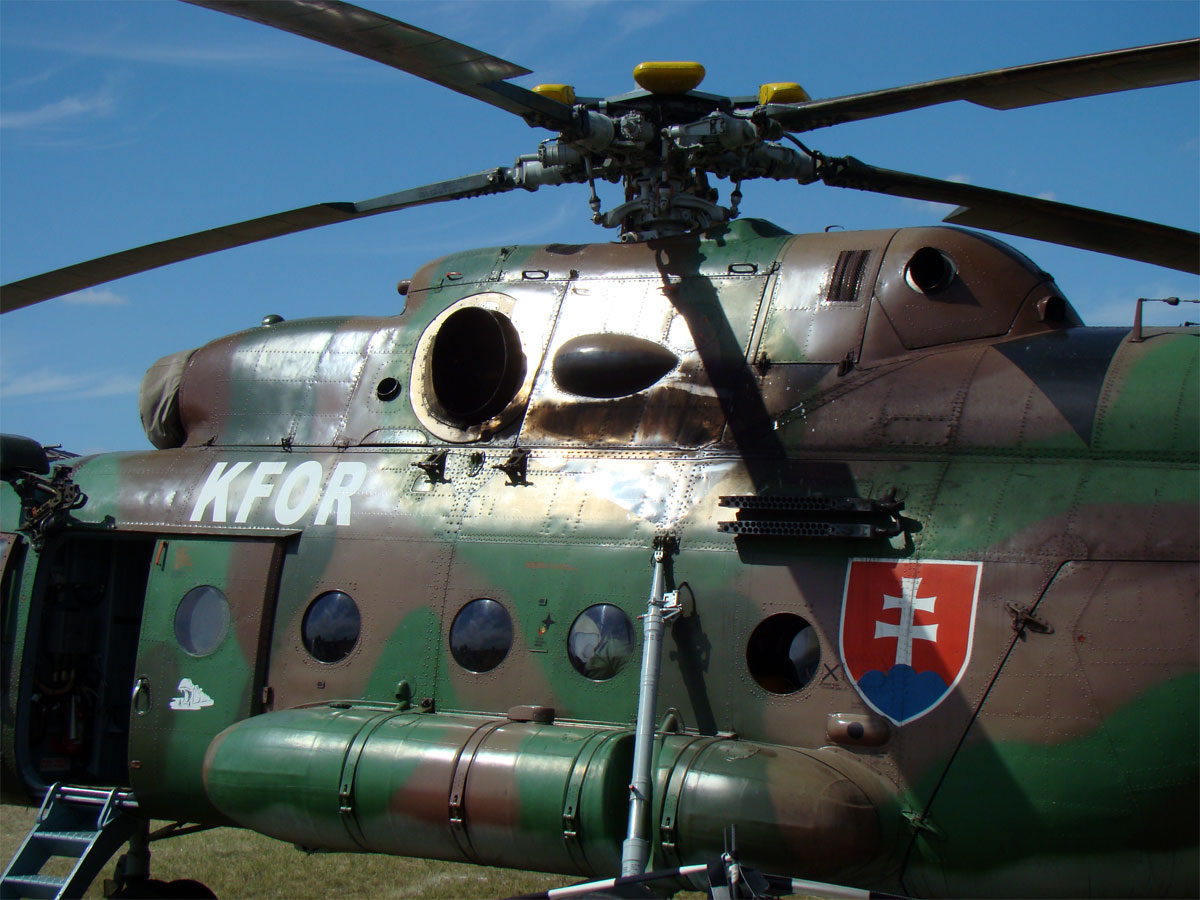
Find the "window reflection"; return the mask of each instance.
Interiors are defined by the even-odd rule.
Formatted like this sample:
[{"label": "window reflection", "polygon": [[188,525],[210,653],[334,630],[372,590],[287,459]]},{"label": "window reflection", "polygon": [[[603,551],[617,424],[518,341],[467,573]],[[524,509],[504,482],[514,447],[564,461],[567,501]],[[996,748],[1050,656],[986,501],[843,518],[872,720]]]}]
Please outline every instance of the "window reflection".
[{"label": "window reflection", "polygon": [[567,641],[568,655],[575,669],[587,678],[598,681],[612,678],[624,667],[633,652],[634,640],[633,626],[628,616],[619,607],[609,604],[598,604],[584,610],[571,626]]},{"label": "window reflection", "polygon": [[511,618],[502,604],[490,598],[480,598],[470,602],[459,611],[450,629],[450,647],[453,657],[463,667],[473,672],[481,673],[492,670],[502,662],[511,648],[513,633]]},{"label": "window reflection", "polygon": [[332,663],[344,659],[354,647],[360,634],[361,620],[357,604],[348,594],[340,591],[330,591],[319,596],[310,605],[302,620],[302,639],[305,647],[314,658],[325,663]]}]

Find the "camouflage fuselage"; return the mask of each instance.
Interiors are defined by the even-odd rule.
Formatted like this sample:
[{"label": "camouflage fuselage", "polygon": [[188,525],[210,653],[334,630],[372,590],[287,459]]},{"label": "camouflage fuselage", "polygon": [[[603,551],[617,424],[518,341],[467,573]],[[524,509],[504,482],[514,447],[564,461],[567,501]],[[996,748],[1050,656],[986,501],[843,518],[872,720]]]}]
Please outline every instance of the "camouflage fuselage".
[{"label": "camouflage fuselage", "polygon": [[[712,236],[636,244],[491,248],[442,258],[414,276],[403,316],[280,322],[217,340],[188,356],[177,398],[181,447],[72,460],[69,476],[88,499],[35,550],[15,491],[1,489],[8,542],[4,775],[34,789],[53,780],[31,738],[38,614],[57,552],[74,541],[143,541],[149,558],[128,740],[129,780],[148,815],[243,825],[308,846],[381,851],[609,876],[618,861],[639,680],[637,647],[598,678],[575,668],[567,634],[586,609],[611,603],[635,623],[646,607],[655,537],[674,537],[669,581],[688,609],[668,630],[657,708],[678,711],[664,727],[656,762],[655,863],[698,862],[720,852],[723,828],[735,823],[745,859],[771,872],[940,895],[1195,895],[1197,887],[1198,350],[1195,330],[1151,330],[1137,343],[1122,329],[1084,329],[1046,274],[995,240],[947,228],[792,236],[750,219]],[[977,580],[965,614],[965,653],[943,696],[900,714],[863,686],[850,635],[850,578],[872,560],[965,565]],[[497,601],[512,618],[511,648],[486,672],[465,668],[448,638],[459,611],[478,597]],[[343,659],[323,663],[305,643],[304,619],[314,599],[337,590],[355,600],[362,628]],[[179,599],[201,584],[220,588],[232,610],[228,636],[210,653],[192,654],[178,642]],[[773,672],[770,629],[798,619],[811,629],[810,670],[780,683]],[[874,626],[891,648],[935,640],[913,611]],[[951,267],[923,282],[913,260],[933,247]],[[785,508],[758,514],[749,498],[776,498]],[[185,678],[211,703],[179,699]],[[472,344],[475,327],[494,328],[496,340]]]}]

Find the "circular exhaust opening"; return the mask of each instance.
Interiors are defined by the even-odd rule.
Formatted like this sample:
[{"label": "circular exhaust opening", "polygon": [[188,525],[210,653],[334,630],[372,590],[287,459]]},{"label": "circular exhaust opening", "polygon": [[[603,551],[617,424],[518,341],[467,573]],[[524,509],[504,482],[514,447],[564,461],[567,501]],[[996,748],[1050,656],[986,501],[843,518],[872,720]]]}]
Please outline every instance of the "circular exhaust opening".
[{"label": "circular exhaust opening", "polygon": [[450,314],[438,331],[430,352],[430,388],[444,419],[461,427],[479,424],[501,413],[516,396],[524,380],[526,367],[519,336],[510,319],[501,313],[479,307],[467,307]]},{"label": "circular exhaust opening", "polygon": [[950,285],[956,275],[956,269],[951,259],[941,251],[932,247],[924,247],[915,252],[905,268],[905,280],[913,289],[925,294],[930,294],[943,290]]}]

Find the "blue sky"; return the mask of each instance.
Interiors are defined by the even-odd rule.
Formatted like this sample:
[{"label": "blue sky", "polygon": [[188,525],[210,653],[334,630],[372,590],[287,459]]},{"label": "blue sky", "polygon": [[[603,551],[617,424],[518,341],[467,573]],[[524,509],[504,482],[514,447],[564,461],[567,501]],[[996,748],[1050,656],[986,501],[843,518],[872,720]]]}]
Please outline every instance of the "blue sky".
[{"label": "blue sky", "polygon": [[[507,114],[387,67],[239,19],[168,0],[69,2],[0,0],[0,278],[6,282],[148,242],[316,202],[358,200],[495,166],[533,150],[544,133]],[[0,321],[0,428],[80,452],[148,448],[138,420],[136,393],[143,371],[158,357],[254,325],[265,315],[391,314],[400,307],[393,285],[429,259],[460,249],[514,242],[595,241],[612,237],[588,222],[587,187],[567,186],[425,207],[326,228],[187,262],[6,315]],[[567,82],[588,96],[630,91],[632,66],[646,59],[698,59],[708,71],[702,91],[750,95],[762,81],[798,81],[819,98],[1006,66],[1196,36],[1200,29],[1200,5],[1194,2],[723,3],[675,2],[454,3],[370,2],[362,4],[533,69],[517,83]],[[804,140],[815,149],[905,171],[1041,196],[1196,230],[1200,227],[1200,93],[1194,83],[1003,112],[958,103],[812,132]],[[1138,296],[1200,296],[1195,276],[1037,242],[1012,240],[1054,276],[1089,324],[1129,324]],[[796,231],[930,224],[946,211],[927,204],[831,188],[762,181],[745,185],[742,210]],[[1167,324],[1200,318],[1200,309],[1158,307],[1151,320]]]}]

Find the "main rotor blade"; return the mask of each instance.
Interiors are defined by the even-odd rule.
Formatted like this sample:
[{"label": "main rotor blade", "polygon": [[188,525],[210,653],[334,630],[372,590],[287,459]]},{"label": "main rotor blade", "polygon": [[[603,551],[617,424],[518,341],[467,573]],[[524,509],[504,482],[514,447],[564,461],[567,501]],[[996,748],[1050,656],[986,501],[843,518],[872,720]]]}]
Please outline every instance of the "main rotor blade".
[{"label": "main rotor blade", "polygon": [[1200,74],[1200,38],[1106,52],[977,73],[870,92],[792,104],[768,104],[764,112],[790,131],[798,132],[960,100],[996,109],[1010,109],[1095,95],[1196,80]]},{"label": "main rotor blade", "polygon": [[184,0],[190,3],[267,25],[391,66],[555,129],[561,129],[571,122],[571,107],[505,81],[514,77],[530,74],[530,70],[420,28],[338,0]]},{"label": "main rotor blade", "polygon": [[874,167],[851,157],[822,160],[820,177],[826,184],[939,203],[959,205],[943,221],[1090,250],[1200,275],[1200,236],[1196,232],[1038,198]]},{"label": "main rotor blade", "polygon": [[431,184],[355,203],[336,202],[319,204],[249,220],[130,249],[0,286],[0,314],[134,274],[204,255],[284,235],[345,221],[427,204],[509,191],[516,186],[509,168],[499,167],[470,175]]}]

